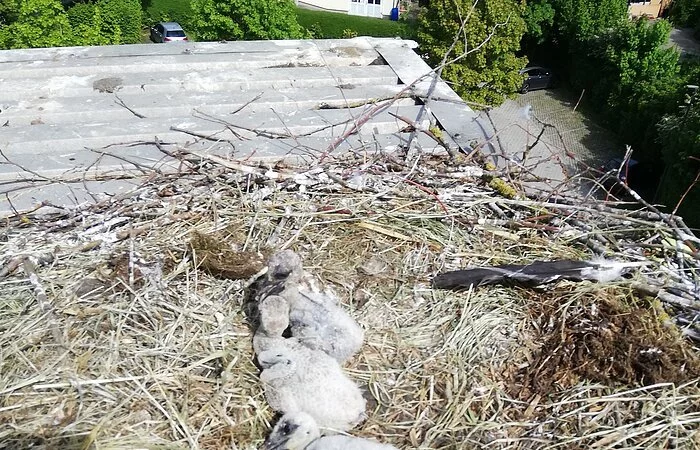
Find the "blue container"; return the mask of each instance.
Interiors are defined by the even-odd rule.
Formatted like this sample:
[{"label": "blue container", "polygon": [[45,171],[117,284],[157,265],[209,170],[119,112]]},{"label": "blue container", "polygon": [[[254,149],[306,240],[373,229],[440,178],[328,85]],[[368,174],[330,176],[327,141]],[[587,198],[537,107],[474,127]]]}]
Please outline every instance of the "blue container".
[{"label": "blue container", "polygon": [[396,7],[391,9],[390,18],[393,21],[398,21],[399,19],[399,8]]}]

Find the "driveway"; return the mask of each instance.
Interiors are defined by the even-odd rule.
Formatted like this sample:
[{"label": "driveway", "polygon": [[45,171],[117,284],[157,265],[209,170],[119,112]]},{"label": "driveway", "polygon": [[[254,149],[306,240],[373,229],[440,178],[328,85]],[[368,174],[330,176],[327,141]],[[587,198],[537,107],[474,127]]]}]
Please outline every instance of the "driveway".
[{"label": "driveway", "polygon": [[487,113],[481,112],[481,123],[490,124],[494,136],[491,140],[490,152],[497,166],[503,167],[510,162],[512,168],[515,164],[530,173],[531,182],[525,183],[523,187],[530,191],[541,191],[562,190],[562,184],[589,166],[596,167],[611,157],[624,153],[624,147],[617,144],[614,134],[594,123],[574,108],[579,97],[560,87],[559,89],[533,91],[508,101]]},{"label": "driveway", "polygon": [[700,43],[694,36],[694,30],[691,28],[673,28],[669,38],[670,43],[678,48],[682,55],[695,56],[700,55]]}]

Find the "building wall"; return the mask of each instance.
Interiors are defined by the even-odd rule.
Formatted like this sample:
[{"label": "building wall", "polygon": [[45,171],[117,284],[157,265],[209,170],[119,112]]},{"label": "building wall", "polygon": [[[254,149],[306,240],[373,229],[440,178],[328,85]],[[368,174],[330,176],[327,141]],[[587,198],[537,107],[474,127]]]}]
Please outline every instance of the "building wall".
[{"label": "building wall", "polygon": [[[306,5],[325,10],[335,12],[349,13],[351,0],[296,0],[297,5]],[[394,0],[381,0],[380,6],[381,14],[384,16],[389,16],[394,4]]]},{"label": "building wall", "polygon": [[343,12],[347,13],[349,9],[349,0],[297,0],[297,4],[304,5],[309,5],[321,9],[336,12]]},{"label": "building wall", "polygon": [[656,18],[662,15],[663,11],[669,6],[671,0],[651,0],[647,1],[633,1],[629,2],[629,14],[633,17],[646,16],[652,18]]}]

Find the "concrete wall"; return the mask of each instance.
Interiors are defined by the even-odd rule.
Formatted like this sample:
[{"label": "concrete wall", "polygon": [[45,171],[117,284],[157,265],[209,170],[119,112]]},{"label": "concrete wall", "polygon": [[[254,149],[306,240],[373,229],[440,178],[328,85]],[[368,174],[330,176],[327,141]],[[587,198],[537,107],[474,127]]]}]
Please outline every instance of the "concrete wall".
[{"label": "concrete wall", "polygon": [[652,18],[658,18],[670,4],[670,0],[648,0],[650,1],[629,2],[629,14],[633,17],[646,16]]}]

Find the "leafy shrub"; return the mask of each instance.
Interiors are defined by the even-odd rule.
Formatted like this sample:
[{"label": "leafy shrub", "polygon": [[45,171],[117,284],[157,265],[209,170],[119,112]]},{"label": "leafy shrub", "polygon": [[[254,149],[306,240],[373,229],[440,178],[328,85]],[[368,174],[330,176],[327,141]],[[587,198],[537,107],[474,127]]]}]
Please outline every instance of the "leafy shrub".
[{"label": "leafy shrub", "polygon": [[16,20],[10,24],[0,28],[0,48],[36,48],[72,45],[74,41],[73,31],[63,6],[58,0],[23,0],[17,13]]},{"label": "leafy shrub", "polygon": [[322,28],[319,22],[314,22],[308,29],[308,31],[311,36],[311,38],[316,39],[320,39],[325,38],[325,36]]},{"label": "leafy shrub", "polygon": [[211,41],[220,40],[291,39],[304,38],[304,31],[296,19],[294,3],[290,0],[192,0],[192,18],[188,23],[198,39]]},{"label": "leafy shrub", "polygon": [[344,29],[342,33],[342,37],[347,39],[348,38],[353,38],[358,36],[357,32],[351,29],[346,29],[348,28]]},{"label": "leafy shrub", "polygon": [[67,10],[67,15],[72,27],[80,26],[81,25],[92,26],[94,22],[95,10],[95,5],[92,3],[77,3]]},{"label": "leafy shrub", "polygon": [[141,40],[141,34],[142,12],[140,0],[98,0],[96,6],[100,8],[105,27],[120,30],[121,36],[119,43],[139,43]]},{"label": "leafy shrub", "polygon": [[[429,64],[433,67],[438,67],[448,51],[447,61],[455,60],[443,69],[442,78],[453,83],[452,87],[462,98],[481,104],[500,105],[507,96],[512,95],[522,86],[523,76],[518,73],[525,66],[526,60],[515,55],[520,48],[520,42],[525,30],[525,23],[521,16],[525,7],[515,0],[482,0],[477,3],[470,0],[435,0],[430,2],[430,7],[422,10],[419,19],[418,37],[421,51],[426,54]],[[468,18],[465,27],[460,31],[463,18]]]}]

